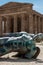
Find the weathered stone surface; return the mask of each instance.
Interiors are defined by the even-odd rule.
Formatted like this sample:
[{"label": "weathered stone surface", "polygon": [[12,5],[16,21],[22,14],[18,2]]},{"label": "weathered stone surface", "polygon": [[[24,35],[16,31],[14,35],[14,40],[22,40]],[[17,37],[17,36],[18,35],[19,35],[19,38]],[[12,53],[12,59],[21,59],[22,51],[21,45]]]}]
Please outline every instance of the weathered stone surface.
[{"label": "weathered stone surface", "polygon": [[[25,31],[29,33],[38,33],[39,32],[39,33],[42,33],[43,32],[43,15],[35,11],[32,9],[33,4],[30,4],[30,3],[17,3],[17,2],[9,2],[10,3],[4,4],[4,5],[0,6],[0,17],[2,20],[0,20],[0,34],[1,34],[1,31],[2,33],[9,33],[10,32],[10,33],[13,33],[13,32],[18,32],[18,31]],[[2,25],[1,22],[3,22],[4,21],[4,30],[2,30]],[[42,23],[40,26],[40,23]],[[41,18],[42,20],[39,19]],[[17,25],[19,24],[20,26]],[[18,19],[19,16],[19,19]],[[8,22],[6,23],[6,22]],[[20,29],[21,28],[21,30]],[[9,17],[10,17],[10,18]],[[8,18],[9,18],[9,19]],[[3,19],[4,19],[4,20]],[[5,19],[6,19],[6,20]],[[19,29],[18,28],[19,28]],[[2,31],[3,31],[3,32]]]}]

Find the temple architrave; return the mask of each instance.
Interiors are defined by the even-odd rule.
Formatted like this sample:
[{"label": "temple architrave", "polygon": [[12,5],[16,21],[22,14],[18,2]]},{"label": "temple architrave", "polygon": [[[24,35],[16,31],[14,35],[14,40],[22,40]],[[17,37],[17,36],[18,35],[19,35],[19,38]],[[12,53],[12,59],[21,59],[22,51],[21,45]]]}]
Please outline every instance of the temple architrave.
[{"label": "temple architrave", "polygon": [[36,33],[34,34],[39,33],[43,33],[43,15],[34,10],[33,9],[33,4],[27,3],[22,3],[14,2],[10,2],[1,6],[0,7],[0,35],[3,35],[3,33],[12,33],[16,32],[25,31],[29,33]]}]

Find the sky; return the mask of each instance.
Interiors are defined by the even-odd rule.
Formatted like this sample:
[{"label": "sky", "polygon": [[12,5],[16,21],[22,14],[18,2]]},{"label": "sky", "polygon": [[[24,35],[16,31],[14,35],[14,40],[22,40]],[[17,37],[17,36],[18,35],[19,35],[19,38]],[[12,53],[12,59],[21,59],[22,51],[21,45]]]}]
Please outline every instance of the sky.
[{"label": "sky", "polygon": [[43,0],[0,0],[0,6],[6,3],[11,2],[21,2],[28,3],[32,3],[33,5],[33,10],[35,10],[40,13],[43,14]]}]

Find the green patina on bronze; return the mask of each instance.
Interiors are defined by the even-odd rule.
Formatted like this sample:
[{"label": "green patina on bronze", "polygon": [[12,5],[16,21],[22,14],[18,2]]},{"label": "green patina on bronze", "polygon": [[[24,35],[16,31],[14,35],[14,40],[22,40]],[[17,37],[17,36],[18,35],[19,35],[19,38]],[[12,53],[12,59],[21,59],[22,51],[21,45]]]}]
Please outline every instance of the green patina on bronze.
[{"label": "green patina on bronze", "polygon": [[5,40],[4,38],[2,39],[0,39],[0,56],[1,56],[12,51],[14,52],[18,52],[18,54],[16,56],[27,58],[35,58],[39,55],[40,51],[40,50],[37,46],[36,48],[35,42],[33,38],[33,36],[32,38],[30,34],[29,36],[29,34],[25,32],[26,33],[15,33],[13,38],[12,36],[7,38],[5,36]]}]

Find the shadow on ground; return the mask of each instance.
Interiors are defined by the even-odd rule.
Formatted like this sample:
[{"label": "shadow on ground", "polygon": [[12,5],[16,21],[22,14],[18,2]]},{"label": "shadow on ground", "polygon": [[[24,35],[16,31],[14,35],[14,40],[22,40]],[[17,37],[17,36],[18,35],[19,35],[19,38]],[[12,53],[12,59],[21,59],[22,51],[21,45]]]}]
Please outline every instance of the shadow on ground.
[{"label": "shadow on ground", "polygon": [[9,58],[0,58],[0,62],[4,62],[2,61],[9,62],[34,62],[39,63],[43,63],[43,60],[41,59],[29,59],[17,58],[15,59],[14,57],[13,59]]}]

